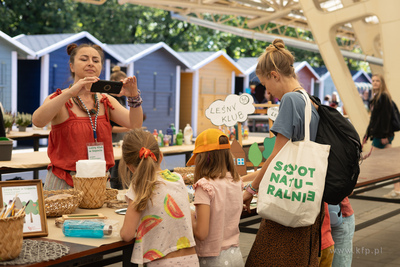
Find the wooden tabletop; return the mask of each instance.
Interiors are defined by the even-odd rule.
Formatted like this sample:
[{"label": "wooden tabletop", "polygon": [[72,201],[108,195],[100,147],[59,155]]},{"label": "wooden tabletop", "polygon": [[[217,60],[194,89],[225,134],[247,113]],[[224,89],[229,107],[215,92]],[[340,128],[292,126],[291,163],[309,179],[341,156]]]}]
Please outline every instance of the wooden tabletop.
[{"label": "wooden tabletop", "polygon": [[[27,169],[46,167],[50,162],[46,151],[40,151],[21,153],[16,153],[13,150],[11,161],[0,161],[0,168]],[[164,155],[170,155],[190,153],[194,150],[194,145],[183,145],[179,146],[163,147],[161,149]],[[250,137],[246,140],[243,140],[243,146],[249,146],[254,143],[262,144],[264,140],[264,137]],[[122,154],[121,147],[113,147],[115,160],[121,160]]]},{"label": "wooden tabletop", "polygon": [[356,187],[359,187],[398,177],[400,177],[400,166],[399,162],[400,158],[400,147],[393,147],[395,148],[381,149],[377,149],[372,151],[371,156],[364,160],[360,166],[360,173]]},{"label": "wooden tabletop", "polygon": [[27,138],[37,136],[44,137],[48,137],[50,132],[50,130],[40,129],[33,129],[32,127],[28,127],[25,132],[14,131],[10,131],[10,133],[6,134],[7,139],[8,138],[15,139]]}]

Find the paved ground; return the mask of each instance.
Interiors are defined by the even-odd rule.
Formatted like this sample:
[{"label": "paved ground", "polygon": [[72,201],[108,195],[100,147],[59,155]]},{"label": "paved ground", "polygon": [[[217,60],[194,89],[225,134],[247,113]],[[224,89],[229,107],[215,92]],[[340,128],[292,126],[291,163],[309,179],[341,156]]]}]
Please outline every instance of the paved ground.
[{"label": "paved ground", "polygon": [[[355,212],[356,226],[356,230],[353,241],[353,262],[352,266],[359,267],[374,267],[378,266],[393,267],[400,267],[400,205],[396,204],[372,201],[351,199],[350,201]],[[255,237],[254,234],[241,233],[240,238],[240,246],[245,261],[250,250]],[[163,168],[171,169],[175,166],[184,166],[184,158],[181,156],[169,156],[165,158],[165,164]],[[390,186],[377,189],[364,193],[366,195],[377,196],[381,196],[391,190]],[[22,173],[3,175],[3,180],[19,176],[25,179],[32,179],[32,174],[28,172]],[[44,180],[47,171],[40,171],[39,177]],[[247,227],[258,228],[258,223]],[[111,266],[122,266],[119,264],[115,264]],[[375,219],[378,218],[376,222],[370,221]],[[246,220],[252,220],[256,218],[254,217]]]},{"label": "paved ground", "polygon": [[[350,199],[351,204],[355,212],[356,226],[356,230],[353,241],[353,261],[352,266],[359,267],[373,267],[380,266],[391,267],[400,266],[400,205],[396,204],[387,203],[363,200]],[[251,234],[241,233],[240,240],[240,246],[244,259],[246,259],[253,243],[255,235]],[[391,190],[390,187],[376,189],[364,194],[373,196],[381,196]],[[360,230],[360,228],[369,224],[368,222],[378,217],[385,217],[390,212],[393,216],[379,221]],[[257,229],[259,224],[250,226]]]}]

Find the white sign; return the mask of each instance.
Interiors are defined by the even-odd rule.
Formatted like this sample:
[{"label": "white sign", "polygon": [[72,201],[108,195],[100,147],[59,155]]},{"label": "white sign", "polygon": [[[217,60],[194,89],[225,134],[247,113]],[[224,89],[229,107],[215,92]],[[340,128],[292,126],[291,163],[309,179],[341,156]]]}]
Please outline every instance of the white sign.
[{"label": "white sign", "polygon": [[269,108],[268,108],[267,112],[268,118],[272,120],[272,121],[276,121],[275,120],[278,115],[279,111],[279,107],[271,107]]},{"label": "white sign", "polygon": [[247,115],[254,113],[255,109],[253,105],[254,99],[250,94],[244,93],[240,95],[232,94],[227,96],[225,101],[219,100],[214,101],[208,108],[205,113],[206,117],[211,120],[214,125],[219,126],[225,125],[226,126],[234,126],[238,122],[243,122],[247,120]]}]

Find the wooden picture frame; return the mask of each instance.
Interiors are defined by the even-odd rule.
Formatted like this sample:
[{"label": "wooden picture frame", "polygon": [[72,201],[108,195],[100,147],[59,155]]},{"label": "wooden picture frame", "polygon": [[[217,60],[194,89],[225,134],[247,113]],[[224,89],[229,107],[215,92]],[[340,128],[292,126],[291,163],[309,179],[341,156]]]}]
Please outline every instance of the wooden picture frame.
[{"label": "wooden picture frame", "polygon": [[26,215],[25,218],[23,232],[23,237],[33,237],[48,236],[48,228],[44,202],[43,187],[41,179],[35,179],[33,180],[0,181],[0,206],[3,207],[5,202],[7,203],[14,198],[17,193],[21,204],[24,205],[30,200],[28,205],[25,210]]}]

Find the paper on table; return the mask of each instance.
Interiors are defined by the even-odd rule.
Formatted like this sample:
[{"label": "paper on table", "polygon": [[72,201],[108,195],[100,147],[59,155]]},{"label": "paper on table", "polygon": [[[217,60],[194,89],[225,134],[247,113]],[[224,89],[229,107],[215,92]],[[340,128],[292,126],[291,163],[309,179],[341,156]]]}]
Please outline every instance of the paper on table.
[{"label": "paper on table", "polygon": [[76,162],[76,177],[83,178],[104,177],[106,174],[106,162],[103,160],[80,160]]}]

